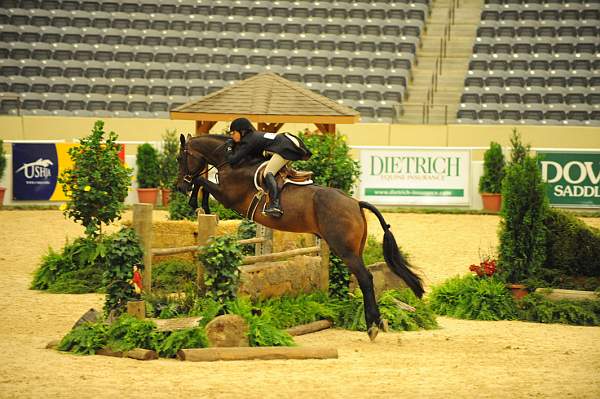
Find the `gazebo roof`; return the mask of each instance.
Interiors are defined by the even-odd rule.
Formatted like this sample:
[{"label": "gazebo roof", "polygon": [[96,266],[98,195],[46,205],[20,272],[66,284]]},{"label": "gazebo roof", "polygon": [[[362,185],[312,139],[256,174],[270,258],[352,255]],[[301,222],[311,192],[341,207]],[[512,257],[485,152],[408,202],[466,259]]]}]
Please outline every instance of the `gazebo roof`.
[{"label": "gazebo roof", "polygon": [[302,85],[288,80],[272,72],[264,72],[256,75],[203,97],[198,100],[190,102],[173,109],[170,113],[172,119],[178,119],[202,121],[229,121],[238,117],[245,117],[255,122],[266,123],[304,123],[327,124],[350,124],[358,122],[361,115],[355,110],[323,96],[313,92]]}]

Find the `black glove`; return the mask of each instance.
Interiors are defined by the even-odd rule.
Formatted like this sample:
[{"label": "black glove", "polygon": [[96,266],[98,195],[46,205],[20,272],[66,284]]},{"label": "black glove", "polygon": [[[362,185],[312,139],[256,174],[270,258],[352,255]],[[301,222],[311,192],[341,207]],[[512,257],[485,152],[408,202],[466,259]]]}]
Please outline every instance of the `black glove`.
[{"label": "black glove", "polygon": [[225,143],[226,152],[229,153],[231,153],[233,150],[234,143],[233,139],[229,138],[231,139],[227,139]]}]

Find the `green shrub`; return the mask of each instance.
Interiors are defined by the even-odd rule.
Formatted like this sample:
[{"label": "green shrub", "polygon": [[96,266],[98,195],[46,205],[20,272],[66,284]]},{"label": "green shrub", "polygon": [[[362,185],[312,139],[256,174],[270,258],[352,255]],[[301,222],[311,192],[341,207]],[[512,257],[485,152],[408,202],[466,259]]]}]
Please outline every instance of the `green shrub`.
[{"label": "green shrub", "polygon": [[160,261],[153,265],[152,272],[152,285],[153,289],[162,290],[169,292],[178,292],[182,291],[187,283],[195,282],[197,277],[197,264],[191,261],[178,258],[170,258]]},{"label": "green shrub", "polygon": [[78,354],[90,355],[96,353],[96,351],[106,346],[108,341],[107,338],[107,334],[108,326],[102,322],[96,323],[86,323],[79,326],[69,332],[59,343],[58,350],[63,351],[69,351]]},{"label": "green shrub", "polygon": [[311,294],[305,294],[294,297],[287,296],[283,297],[269,299],[257,302],[255,306],[261,310],[262,315],[270,320],[275,327],[283,329],[324,319],[334,320],[335,316],[335,312],[329,302],[329,298],[324,293],[315,293]]},{"label": "green shrub", "polygon": [[242,216],[235,211],[227,208],[223,205],[211,197],[209,200],[209,206],[212,214],[218,215],[219,220],[239,220],[243,219]]},{"label": "green shrub", "polygon": [[511,293],[507,290],[503,281],[495,278],[481,278],[471,275],[461,277],[454,277],[433,288],[428,298],[432,310],[438,314],[464,319],[481,320],[500,320],[516,318],[516,308]]},{"label": "green shrub", "polygon": [[64,170],[58,180],[62,184],[63,191],[69,199],[61,208],[66,216],[82,224],[86,230],[86,235],[96,236],[101,233],[101,223],[108,224],[121,217],[124,201],[127,196],[130,183],[131,170],[122,164],[119,155],[121,146],[116,143],[117,135],[111,131],[105,139],[104,121],[96,121],[93,128],[91,135],[80,140],[80,145],[69,149],[68,153],[73,161],[73,166]]},{"label": "green shrub", "polygon": [[185,194],[175,191],[171,192],[168,208],[169,216],[169,220],[189,220],[194,221],[197,219],[195,210],[190,207],[188,202],[189,200]]},{"label": "green shrub", "polygon": [[104,309],[107,316],[112,310],[119,314],[126,308],[127,301],[138,299],[138,296],[128,281],[133,276],[133,266],[142,264],[143,254],[137,235],[133,229],[129,228],[123,228],[111,236],[106,241],[105,257],[104,262],[103,284],[106,289],[106,297]]},{"label": "green shrub", "polygon": [[185,329],[179,330],[166,335],[159,343],[154,345],[160,357],[169,357],[174,358],[180,349],[197,348],[203,348],[208,347],[208,338],[204,328],[189,328]]},{"label": "green shrub", "polygon": [[178,171],[178,165],[177,158],[179,151],[179,140],[176,129],[172,130],[173,131],[166,130],[162,137],[162,148],[159,154],[160,188],[174,190]]},{"label": "green shrub", "polygon": [[568,212],[556,209],[548,209],[544,222],[547,231],[545,268],[555,270],[558,275],[577,276],[600,277],[600,229],[589,226]]},{"label": "green shrub", "polygon": [[[415,297],[409,289],[384,291],[378,301],[381,317],[388,320],[390,329],[398,331],[437,328],[437,323],[434,314],[426,303]],[[337,300],[333,305],[336,312],[336,317],[334,322],[337,327],[353,330],[367,331],[364,315],[364,306],[362,293],[357,289],[356,291],[343,300]],[[416,308],[416,312],[408,312],[399,308],[396,301],[402,301]]]},{"label": "green shrub", "polygon": [[219,237],[213,237],[209,240],[208,244],[201,249],[198,256],[204,267],[204,282],[207,297],[214,299],[219,302],[223,303],[235,300],[237,293],[240,273],[239,267],[242,263],[243,256],[239,245],[234,236],[223,236]]},{"label": "green shrub", "polygon": [[[519,154],[518,162],[514,162],[508,165],[502,187],[503,206],[501,212],[499,257],[498,268],[500,277],[509,282],[524,282],[530,278],[537,278],[545,262],[546,252],[546,230],[544,223],[548,207],[548,202],[545,191],[545,187],[535,159],[527,154],[521,158]],[[521,147],[519,137],[515,132],[513,138],[513,155],[519,153]]]},{"label": "green shrub", "polygon": [[[363,252],[363,257],[364,263],[368,266],[380,262],[384,262],[383,249],[383,244],[376,239],[374,235],[369,235]],[[403,255],[406,256],[406,254]]]},{"label": "green shrub", "polygon": [[[242,240],[244,239],[248,239],[256,237],[256,232],[257,228],[256,223],[252,221],[247,219],[243,219],[238,227],[237,234],[238,239]],[[255,255],[255,244],[247,244],[242,246],[242,251],[243,255]]]},{"label": "green shrub", "polygon": [[518,309],[519,319],[529,321],[544,323],[555,323],[590,326],[596,326],[600,325],[600,300],[590,301],[571,301],[567,300],[553,301],[548,300],[538,293],[531,293],[518,302]]},{"label": "green shrub", "polygon": [[91,237],[76,238],[72,243],[68,242],[60,253],[50,248],[48,254],[43,257],[41,264],[34,274],[31,289],[48,290],[55,293],[87,293],[100,291],[103,287],[102,282],[103,263],[102,258],[105,248],[102,243]]},{"label": "green shrub", "polygon": [[502,187],[502,182],[504,175],[505,161],[501,145],[495,142],[491,142],[490,147],[484,154],[483,173],[479,181],[479,193],[501,193]]},{"label": "green shrub", "polygon": [[136,160],[137,170],[137,180],[139,188],[157,188],[160,184],[160,168],[157,150],[151,145],[147,143],[144,143],[137,148],[137,156]]},{"label": "green shrub", "polygon": [[107,346],[116,351],[125,351],[137,348],[141,348],[152,349],[153,345],[153,338],[152,334],[156,328],[156,324],[149,320],[140,320],[127,314],[122,314],[107,330]]},{"label": "green shrub", "polygon": [[248,325],[249,330],[248,337],[250,346],[294,346],[295,344],[292,337],[286,332],[276,327],[272,320],[266,315],[259,314],[254,310],[256,309],[248,299],[238,299],[227,304],[227,308],[230,313],[239,315],[244,318]]},{"label": "green shrub", "polygon": [[330,252],[329,265],[329,296],[342,299],[347,297],[349,292],[350,272],[349,270],[342,260],[332,252]]},{"label": "green shrub", "polygon": [[4,140],[0,139],[0,180],[3,178],[5,170],[7,163],[6,156],[3,145],[3,141]]},{"label": "green shrub", "polygon": [[323,186],[337,188],[352,196],[354,183],[360,175],[360,166],[359,162],[353,159],[350,154],[350,149],[346,141],[346,137],[338,133],[334,134],[325,134],[321,135],[313,134],[308,135],[302,133],[298,134],[312,153],[312,157],[306,161],[298,161],[294,163],[295,167],[299,169],[311,171],[314,173],[313,179],[315,183]]}]

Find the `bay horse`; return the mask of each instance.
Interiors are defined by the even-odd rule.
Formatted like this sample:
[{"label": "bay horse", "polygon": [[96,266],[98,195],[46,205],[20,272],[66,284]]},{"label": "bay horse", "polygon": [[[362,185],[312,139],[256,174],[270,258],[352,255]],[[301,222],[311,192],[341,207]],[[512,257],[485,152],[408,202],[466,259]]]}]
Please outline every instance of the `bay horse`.
[{"label": "bay horse", "polygon": [[[383,247],[384,258],[389,268],[404,281],[417,297],[422,297],[424,291],[421,279],[412,271],[410,266],[399,250],[390,228],[377,208],[366,202],[357,200],[337,189],[313,185],[296,186],[287,184],[282,190],[280,198],[284,212],[280,218],[274,218],[257,211],[254,215],[254,221],[270,228],[285,231],[303,233],[312,233],[325,240],[333,252],[342,259],[344,263],[356,277],[363,295],[365,319],[370,339],[374,340],[380,328],[384,328],[376,300],[371,273],[366,268],[362,258],[362,254],[367,237],[367,225],[363,209],[367,209],[375,214],[384,230]],[[199,186],[203,189],[203,209],[208,215],[208,193],[226,207],[233,209],[242,215],[246,214],[257,191],[254,182],[254,175],[257,169],[265,159],[254,159],[235,167],[226,162],[226,141],[229,137],[222,135],[208,134],[195,137],[180,135],[180,149],[178,157],[179,171],[177,181],[177,190],[187,195],[193,187],[192,202],[196,199]],[[217,169],[219,183],[214,183],[203,177],[208,164]]]}]

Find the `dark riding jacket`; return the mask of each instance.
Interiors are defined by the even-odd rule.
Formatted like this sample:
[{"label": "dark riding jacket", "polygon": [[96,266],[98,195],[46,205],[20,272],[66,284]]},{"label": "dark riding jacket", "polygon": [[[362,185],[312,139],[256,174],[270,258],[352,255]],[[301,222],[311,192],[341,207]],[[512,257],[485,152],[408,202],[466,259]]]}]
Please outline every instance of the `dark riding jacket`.
[{"label": "dark riding jacket", "polygon": [[[284,133],[278,134],[255,131],[249,132],[242,137],[239,143],[235,143],[228,151],[227,160],[230,164],[235,165],[245,158],[256,158],[264,156],[263,152],[277,153],[287,160],[293,161],[300,160],[306,160],[310,158],[312,154],[309,149],[305,146],[301,139],[289,133]],[[300,145],[298,147],[287,135],[295,137]]]}]

